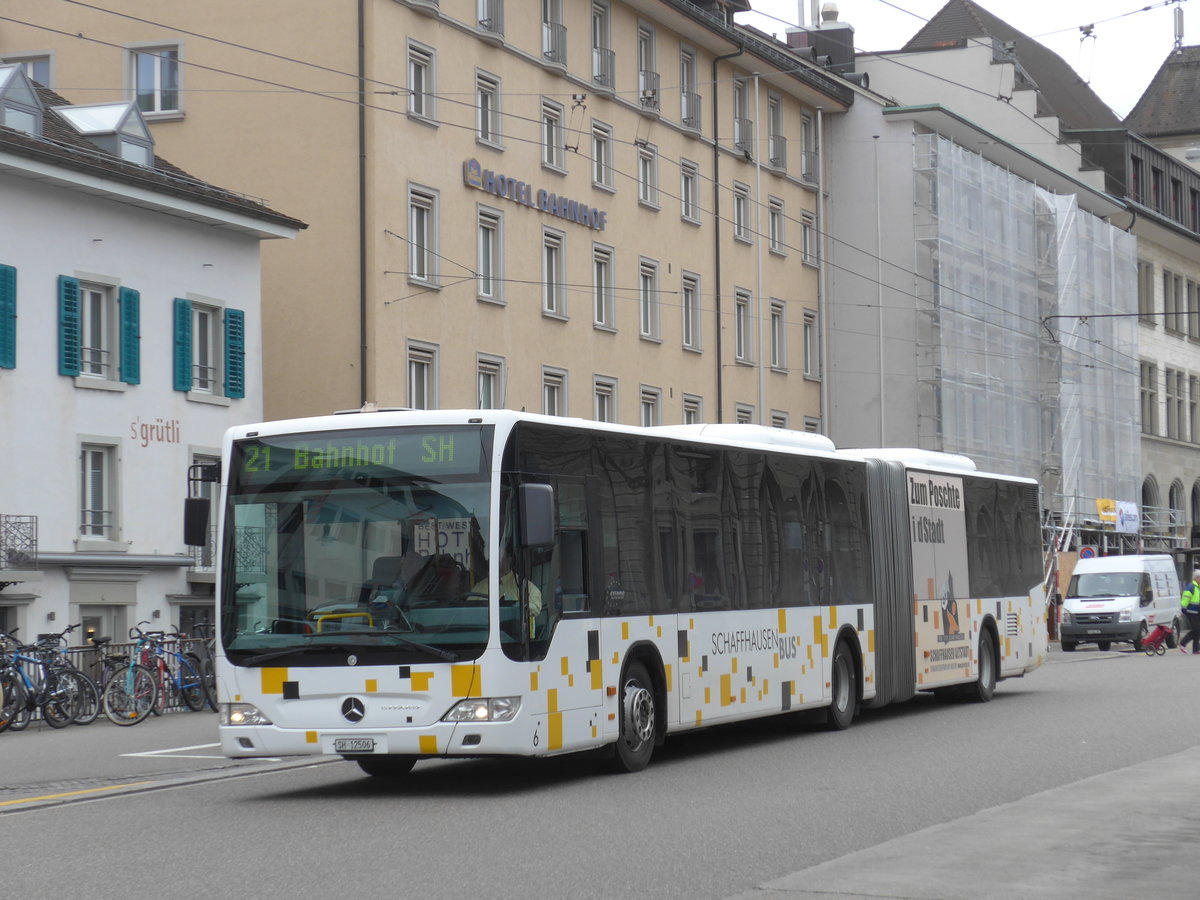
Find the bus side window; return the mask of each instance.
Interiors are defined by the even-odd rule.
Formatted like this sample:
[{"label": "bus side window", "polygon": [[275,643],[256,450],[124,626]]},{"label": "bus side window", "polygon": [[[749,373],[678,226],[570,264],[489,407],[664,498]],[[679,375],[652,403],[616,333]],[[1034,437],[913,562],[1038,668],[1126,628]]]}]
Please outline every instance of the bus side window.
[{"label": "bus side window", "polygon": [[586,491],[583,482],[563,478],[559,481],[557,487],[559,528],[556,565],[557,574],[554,595],[554,608],[556,613],[570,613],[588,610],[590,606],[588,592],[587,524],[588,526]]}]

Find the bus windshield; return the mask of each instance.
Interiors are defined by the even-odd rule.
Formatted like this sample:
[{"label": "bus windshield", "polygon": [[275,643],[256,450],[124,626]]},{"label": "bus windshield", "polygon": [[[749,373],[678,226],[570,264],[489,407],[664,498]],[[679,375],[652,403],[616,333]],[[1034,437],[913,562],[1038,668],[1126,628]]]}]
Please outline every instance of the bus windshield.
[{"label": "bus windshield", "polygon": [[451,426],[341,431],[248,438],[232,447],[224,533],[222,641],[230,661],[243,665],[307,665],[344,664],[349,653],[366,664],[473,658],[483,651],[489,636],[487,586],[491,426]]}]

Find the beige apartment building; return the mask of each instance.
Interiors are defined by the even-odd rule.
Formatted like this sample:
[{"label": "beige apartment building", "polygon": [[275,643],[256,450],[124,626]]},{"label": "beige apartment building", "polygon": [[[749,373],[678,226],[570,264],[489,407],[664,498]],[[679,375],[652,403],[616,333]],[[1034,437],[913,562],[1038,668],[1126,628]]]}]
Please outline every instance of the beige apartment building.
[{"label": "beige apartment building", "polygon": [[818,431],[821,426],[821,142],[830,116],[848,109],[852,87],[732,19],[746,1],[620,0],[212,0],[208,2],[111,0],[105,9],[59,0],[7,4],[11,18],[0,33],[0,60],[24,62],[27,72],[78,104],[136,96],[161,153],[197,176],[265,200],[311,225],[299,239],[263,247],[264,406],[268,418],[316,414],[363,405],[433,407],[497,406],[642,424],[742,420]]}]

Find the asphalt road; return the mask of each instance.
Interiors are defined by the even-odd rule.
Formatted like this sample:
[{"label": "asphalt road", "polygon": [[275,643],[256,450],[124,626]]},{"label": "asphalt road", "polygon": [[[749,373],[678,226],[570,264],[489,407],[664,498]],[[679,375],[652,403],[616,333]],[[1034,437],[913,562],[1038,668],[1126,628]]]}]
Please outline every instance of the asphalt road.
[{"label": "asphalt road", "polygon": [[224,897],[590,897],[771,898],[824,897],[963,898],[1187,896],[1200,873],[1200,815],[1193,811],[1200,755],[1200,717],[1194,713],[1200,658],[1083,650],[1052,654],[1048,664],[1026,679],[1003,683],[989,705],[943,704],[928,698],[862,716],[848,732],[828,733],[782,718],[671,739],[644,773],[628,776],[599,775],[592,759],[421,762],[400,784],[381,784],[344,761],[229,761],[216,756],[213,714],[180,713],[124,730],[103,722],[88,727],[0,734],[0,836],[8,862],[4,882],[9,891],[39,898],[62,890],[54,871],[85,873],[89,896]]}]

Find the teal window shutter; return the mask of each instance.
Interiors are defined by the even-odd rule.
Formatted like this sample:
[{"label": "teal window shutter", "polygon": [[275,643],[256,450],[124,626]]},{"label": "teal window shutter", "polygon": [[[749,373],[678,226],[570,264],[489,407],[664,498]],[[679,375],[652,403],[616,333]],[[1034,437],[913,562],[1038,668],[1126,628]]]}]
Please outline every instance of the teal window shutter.
[{"label": "teal window shutter", "polygon": [[16,268],[6,265],[0,265],[0,368],[15,368],[16,353]]},{"label": "teal window shutter", "polygon": [[59,374],[78,377],[80,370],[81,320],[80,297],[80,284],[78,279],[68,276],[58,276],[59,309]]},{"label": "teal window shutter", "polygon": [[120,322],[120,380],[128,384],[135,385],[140,383],[140,295],[138,291],[123,287],[119,289]]},{"label": "teal window shutter", "polygon": [[174,356],[173,374],[174,390],[190,391],[192,387],[192,302],[177,297],[174,301]]},{"label": "teal window shutter", "polygon": [[225,356],[225,397],[242,399],[245,394],[244,339],[244,312],[236,309],[226,309],[224,316]]}]

